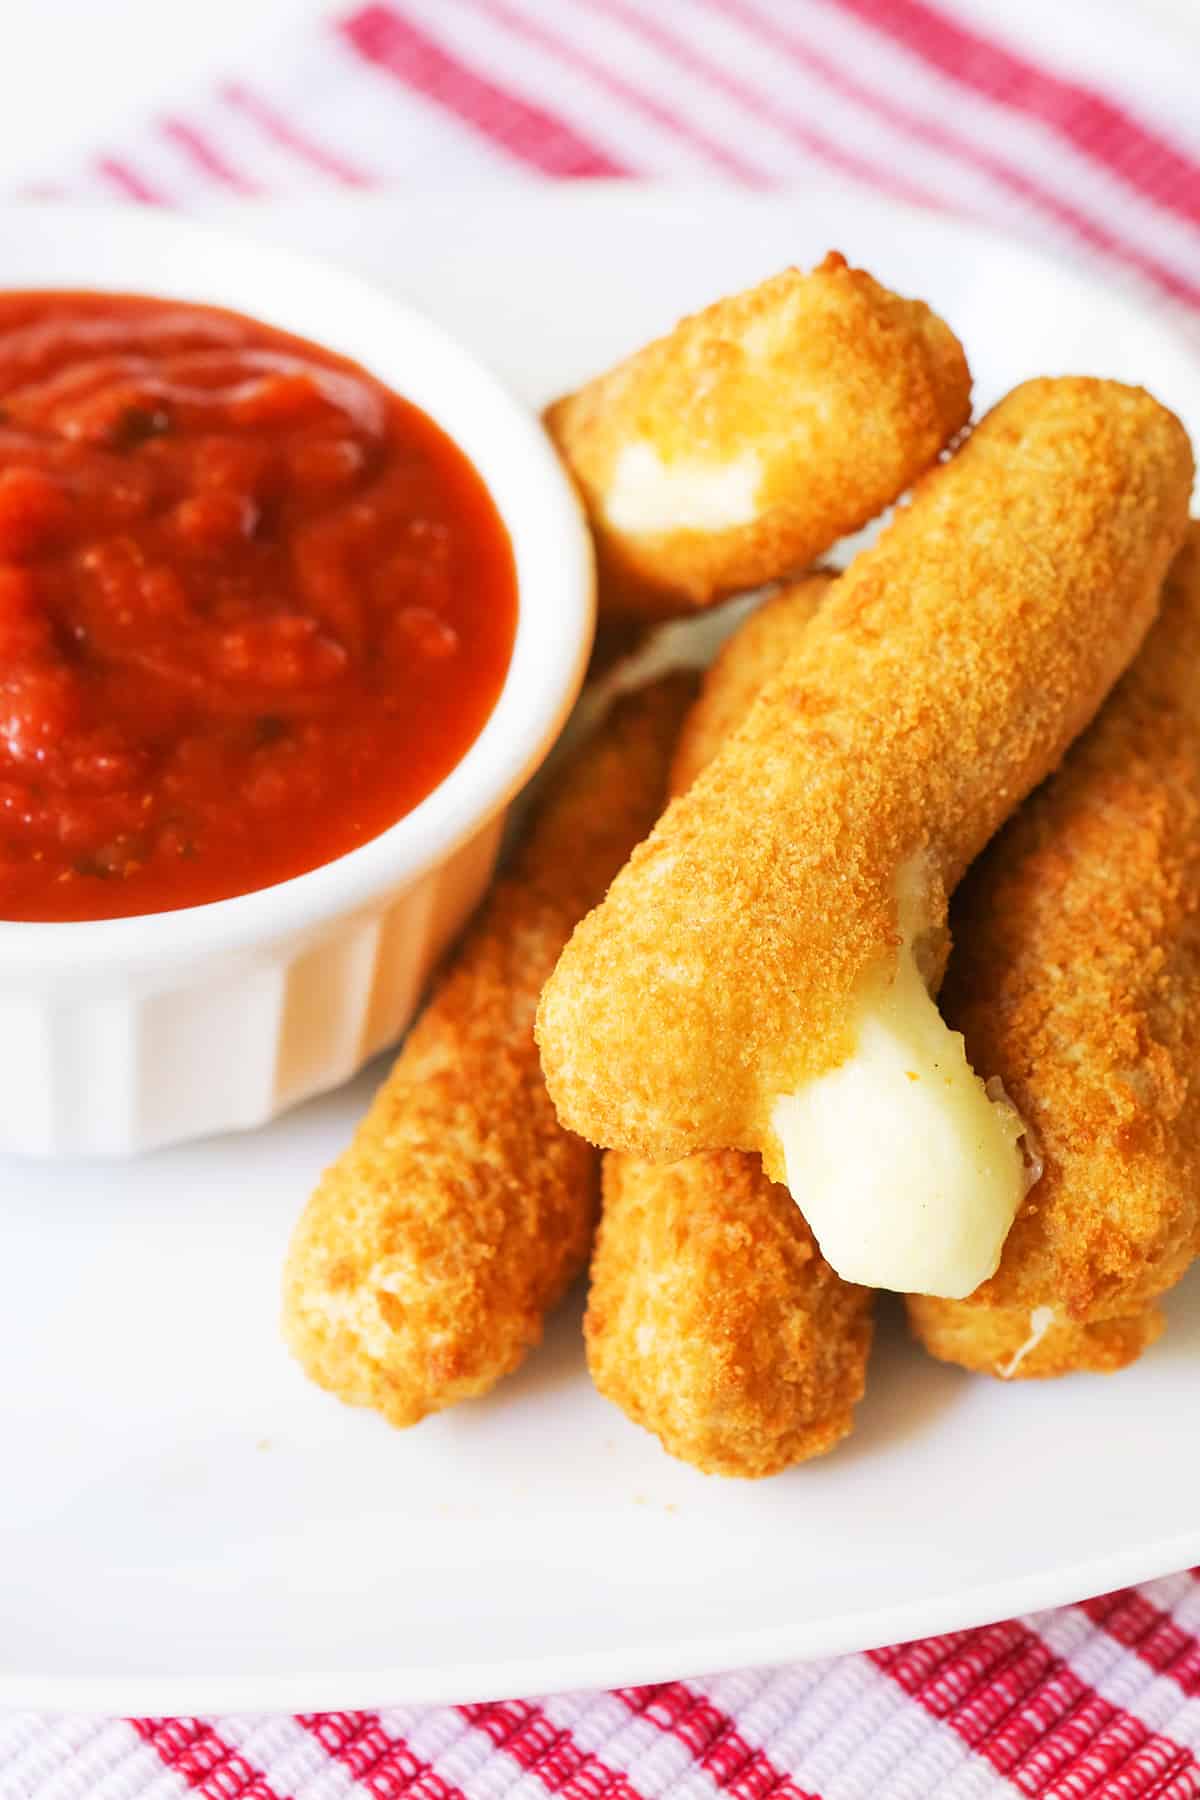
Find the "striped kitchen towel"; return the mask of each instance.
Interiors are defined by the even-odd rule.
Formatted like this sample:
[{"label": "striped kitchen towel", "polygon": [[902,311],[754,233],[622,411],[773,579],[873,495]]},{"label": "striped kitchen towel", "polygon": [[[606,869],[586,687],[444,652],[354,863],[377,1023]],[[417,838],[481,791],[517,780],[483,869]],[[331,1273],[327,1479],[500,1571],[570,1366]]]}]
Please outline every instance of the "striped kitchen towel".
[{"label": "striped kitchen towel", "polygon": [[253,1800],[1017,1800],[1194,1800],[1200,1792],[1200,1584],[1193,1571],[1058,1611],[834,1660],[616,1691],[446,1707],[287,1716],[114,1720],[28,1715],[0,1716],[0,1795],[5,1800]]},{"label": "striped kitchen towel", "polygon": [[[1053,249],[1132,271],[1183,304],[1200,306],[1200,11],[1193,0],[1092,0],[936,5],[910,0],[368,0],[207,83],[32,183],[34,191],[186,205],[220,194],[267,197],[325,184],[352,189],[407,182],[464,184],[521,171],[551,177],[723,178],[756,185],[802,182],[829,168],[897,195],[999,225]],[[1147,9],[1178,6],[1175,29],[1155,31]],[[1003,21],[1003,34],[978,22],[991,13]]]}]

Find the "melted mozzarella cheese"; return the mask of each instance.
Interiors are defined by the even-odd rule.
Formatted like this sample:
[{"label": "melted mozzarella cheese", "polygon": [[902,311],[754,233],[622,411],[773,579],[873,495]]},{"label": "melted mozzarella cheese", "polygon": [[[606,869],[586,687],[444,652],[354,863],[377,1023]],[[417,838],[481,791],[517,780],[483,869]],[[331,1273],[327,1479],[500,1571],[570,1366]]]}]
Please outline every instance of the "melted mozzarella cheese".
[{"label": "melted mozzarella cheese", "polygon": [[680,530],[713,531],[750,524],[755,517],[762,471],[758,456],[748,452],[727,463],[710,463],[697,458],[683,458],[665,464],[651,444],[642,440],[627,444],[618,455],[604,503],[605,518],[614,529],[635,536],[661,534]]},{"label": "melted mozzarella cheese", "polygon": [[992,1098],[967,1061],[963,1037],[947,1028],[923,981],[911,948],[919,930],[916,880],[909,878],[900,883],[900,921],[904,942],[893,979],[872,987],[858,1017],[855,1051],[845,1062],[776,1102],[772,1123],[783,1149],[787,1182],[830,1265],[846,1280],[902,1292],[963,1299],[993,1273],[1027,1184],[1021,1148],[1022,1120],[1008,1101]]}]

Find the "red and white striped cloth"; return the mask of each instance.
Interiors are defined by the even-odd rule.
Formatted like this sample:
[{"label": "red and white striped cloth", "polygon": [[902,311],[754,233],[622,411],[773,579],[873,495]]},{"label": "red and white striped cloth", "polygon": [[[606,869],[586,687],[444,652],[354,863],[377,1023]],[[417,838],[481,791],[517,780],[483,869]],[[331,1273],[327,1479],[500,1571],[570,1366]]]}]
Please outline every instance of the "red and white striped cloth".
[{"label": "red and white striped cloth", "polygon": [[[897,194],[982,219],[1145,284],[1200,322],[1200,19],[1188,46],[1184,0],[1175,36],[1146,0],[999,5],[993,0],[371,0],[317,25],[53,170],[31,192],[189,206],[217,193],[269,196],[321,184],[347,190],[408,182],[459,184],[513,175],[718,177],[750,183],[801,182],[830,167]],[[1200,1795],[1200,1581],[1193,1571],[1062,1610],[833,1661],[623,1691],[449,1708],[290,1717],[112,1720],[15,1715],[0,1719],[0,1800],[358,1800],[814,1800],[986,1800],[1016,1794],[1051,1800],[1192,1800]]]},{"label": "red and white striped cloth", "polygon": [[[408,182],[463,184],[519,171],[553,177],[726,178],[757,185],[801,181],[830,168],[901,196],[985,220],[1065,253],[1104,259],[1186,305],[1200,307],[1200,20],[1184,29],[1193,0],[1152,0],[1179,7],[1181,44],[1146,18],[1147,0],[1069,0],[1041,9],[1031,0],[1003,9],[981,0],[473,0],[372,0],[304,31],[245,71],[216,77],[199,92],[143,119],[34,184],[34,191],[188,205],[216,193],[271,196],[322,183],[350,189]],[[1056,16],[1057,31],[1038,26],[1039,38],[1065,38],[1087,78],[1063,55],[1035,60],[1020,34],[1043,11]],[[1008,22],[1004,41],[973,21],[999,10]]]},{"label": "red and white striped cloth", "polygon": [[0,1720],[0,1794],[7,1800],[230,1800],[730,1800],[1064,1800],[1195,1800],[1200,1782],[1200,1579],[1189,1572],[1071,1608],[840,1659],[625,1690],[440,1708],[286,1716],[119,1720],[14,1715]]}]

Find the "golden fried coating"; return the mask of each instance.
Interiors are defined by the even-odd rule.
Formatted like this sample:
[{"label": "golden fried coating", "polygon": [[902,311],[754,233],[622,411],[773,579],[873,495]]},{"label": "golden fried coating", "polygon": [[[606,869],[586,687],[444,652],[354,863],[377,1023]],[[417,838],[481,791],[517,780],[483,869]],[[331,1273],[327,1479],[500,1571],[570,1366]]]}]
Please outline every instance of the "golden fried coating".
[{"label": "golden fried coating", "polygon": [[[854,1406],[863,1394],[871,1334],[871,1292],[842,1281],[821,1257],[811,1232],[787,1190],[768,1181],[757,1155],[728,1151],[698,1154],[663,1168],[611,1151],[604,1159],[602,1220],[593,1252],[585,1332],[589,1367],[598,1390],[659,1438],[668,1452],[708,1473],[751,1478],[766,1476],[829,1450],[852,1429]],[[723,646],[684,722],[671,771],[671,792],[683,792],[745,716],[768,676],[806,629],[834,578],[824,574],[806,578],[763,601]]]},{"label": "golden fried coating", "polygon": [[671,768],[670,791],[673,796],[684,792],[734,729],[743,721],[762,688],[802,638],[818,608],[835,583],[834,574],[817,570],[767,596],[723,645],[703,679],[700,696],[686,717]]},{"label": "golden fried coating", "polygon": [[1200,1227],[1200,525],[1194,524],[1167,580],[1162,611],[1133,666],[1056,776],[1034,795],[970,873],[956,897],[952,918],[957,947],[949,965],[941,1003],[976,1061],[999,1075],[1039,1142],[1045,1169],[1013,1225],[997,1274],[963,1302],[916,1300],[909,1305],[913,1330],[935,1356],[1004,1374],[1039,1308],[1054,1313],[1044,1339],[1010,1372],[1022,1376],[1123,1365],[1156,1337],[1162,1325],[1153,1303],[1185,1270],[1197,1250]]},{"label": "golden fried coating", "polygon": [[602,1219],[593,1256],[585,1330],[590,1371],[599,1391],[660,1438],[667,1451],[708,1473],[749,1478],[768,1476],[830,1449],[852,1429],[854,1406],[862,1396],[871,1337],[871,1293],[840,1280],[822,1259],[798,1208],[784,1189],[767,1181],[758,1158],[735,1152],[709,1152],[659,1167],[611,1151],[604,1159]]},{"label": "golden fried coating", "polygon": [[906,1301],[911,1332],[937,1359],[1009,1380],[1050,1378],[1077,1372],[1113,1373],[1131,1364],[1161,1335],[1165,1322],[1160,1310],[1153,1305],[1128,1317],[1110,1317],[1083,1324],[1056,1313],[1048,1323],[1032,1319],[1030,1310],[1023,1307],[972,1307],[969,1303],[926,1296],[909,1296]]},{"label": "golden fried coating", "polygon": [[772,1116],[778,1100],[853,1056],[860,996],[900,968],[900,879],[920,875],[916,960],[932,975],[945,948],[946,894],[1022,798],[1054,768],[1134,655],[1154,616],[1167,563],[1183,538],[1194,465],[1180,423],[1143,391],[1095,379],[1030,381],[997,406],[950,461],[929,473],[874,547],[854,561],[734,736],[634,853],[604,902],[577,927],[542,995],[537,1026],[547,1083],[563,1123],[593,1141],[660,1162],[708,1147],[759,1150],[772,1177],[785,1176]]},{"label": "golden fried coating", "polygon": [[801,570],[843,535],[864,525],[910,486],[970,417],[970,375],[961,346],[948,327],[922,303],[899,298],[832,251],[812,273],[791,269],[680,322],[674,330],[546,410],[547,426],[579,488],[597,541],[601,611],[660,617],[686,612]]},{"label": "golden fried coating", "polygon": [[350,1147],[326,1173],[294,1232],[285,1275],[284,1328],[289,1345],[311,1378],[349,1403],[373,1407],[399,1427],[492,1388],[541,1338],[543,1313],[557,1301],[586,1259],[599,1185],[595,1152],[559,1126],[542,1081],[532,1029],[538,993],[574,923],[598,898],[661,808],[673,743],[695,683],[677,675],[626,698],[553,778],[509,874],[497,883],[448,965]]}]

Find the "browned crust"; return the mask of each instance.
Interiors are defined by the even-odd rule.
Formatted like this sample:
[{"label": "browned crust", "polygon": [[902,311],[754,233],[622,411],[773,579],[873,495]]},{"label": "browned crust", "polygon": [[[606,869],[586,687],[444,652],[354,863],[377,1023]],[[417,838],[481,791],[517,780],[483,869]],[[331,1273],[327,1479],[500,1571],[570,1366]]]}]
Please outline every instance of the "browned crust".
[{"label": "browned crust", "polygon": [[[767,1476],[828,1451],[852,1429],[854,1406],[862,1396],[871,1337],[871,1294],[842,1281],[824,1261],[792,1196],[765,1178],[759,1158],[729,1150],[690,1157],[664,1169],[612,1152],[604,1160],[602,1223],[593,1255],[586,1332],[589,1365],[598,1389],[659,1438],[668,1452],[708,1473],[751,1478]],[[682,792],[740,722],[782,653],[799,641],[833,579],[823,574],[778,592],[747,618],[723,647],[683,725],[671,773],[671,792]]]},{"label": "browned crust", "polygon": [[790,1194],[767,1180],[757,1159],[734,1152],[713,1152],[657,1168],[613,1152],[605,1157],[603,1215],[593,1259],[585,1330],[589,1365],[597,1389],[656,1435],[670,1453],[709,1473],[750,1478],[768,1476],[833,1448],[852,1428],[854,1406],[862,1396],[871,1337],[871,1293],[841,1281],[820,1256],[811,1234]]},{"label": "browned crust", "polygon": [[[943,988],[943,1011],[964,1034],[974,1066],[1000,1077],[1038,1138],[1046,1166],[1013,1227],[997,1274],[966,1302],[921,1303],[913,1324],[924,1342],[968,1346],[973,1333],[990,1334],[993,1308],[1020,1314],[1049,1303],[1079,1326],[1141,1314],[1184,1273],[1195,1252],[1200,1222],[1200,526],[1195,524],[1167,582],[1162,613],[1135,664],[1057,775],[1028,803],[968,876],[952,909],[956,949]],[[1072,1338],[1089,1355],[1086,1332]],[[1057,1365],[1072,1367],[1064,1348]]]},{"label": "browned crust", "polygon": [[632,856],[602,905],[578,926],[541,998],[538,1028],[546,1080],[564,1123],[593,1141],[657,1161],[721,1146],[760,1150],[772,1175],[782,1173],[769,1120],[777,1098],[849,1053],[856,995],[896,964],[896,875],[918,853],[930,867],[929,923],[944,924],[946,892],[1029,790],[1052,770],[1136,652],[1154,616],[1167,563],[1184,536],[1193,464],[1180,423],[1143,391],[1093,379],[1031,381],[1002,401],[950,462],[928,475],[873,549],[858,557],[728,744]]},{"label": "browned crust", "polygon": [[559,1126],[542,1081],[532,1030],[537,994],[573,924],[598,898],[662,805],[669,758],[694,681],[675,675],[618,703],[608,720],[553,779],[510,874],[498,882],[449,964],[349,1148],[326,1173],[294,1232],[285,1275],[284,1328],[290,1347],[313,1379],[349,1403],[373,1407],[399,1426],[492,1388],[541,1338],[542,1318],[584,1263],[591,1237],[598,1186],[595,1152]]},{"label": "browned crust", "polygon": [[[547,409],[545,421],[583,497],[598,547],[601,611],[662,617],[691,610],[801,570],[843,535],[864,525],[908,488],[970,417],[970,375],[961,346],[949,328],[923,303],[897,297],[833,251],[810,274],[791,269],[681,321],[674,330]],[[765,464],[759,512],[743,527],[633,535],[615,529],[605,518],[605,501],[620,450],[637,440],[651,444],[666,463],[683,456],[724,464],[750,450]]]},{"label": "browned crust", "polygon": [[732,732],[744,720],[762,688],[800,641],[820,606],[834,585],[835,575],[826,571],[815,571],[766,597],[723,645],[702,680],[701,693],[684,722],[671,768],[670,790],[673,795],[684,792]]},{"label": "browned crust", "polygon": [[1059,1316],[1029,1349],[1031,1328],[1029,1311],[1023,1308],[969,1308],[963,1303],[912,1295],[907,1302],[910,1329],[923,1348],[938,1359],[1006,1380],[1048,1379],[1074,1373],[1114,1373],[1130,1365],[1161,1335],[1166,1321],[1154,1305],[1127,1317],[1112,1317],[1085,1323]]}]

